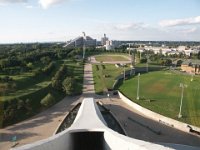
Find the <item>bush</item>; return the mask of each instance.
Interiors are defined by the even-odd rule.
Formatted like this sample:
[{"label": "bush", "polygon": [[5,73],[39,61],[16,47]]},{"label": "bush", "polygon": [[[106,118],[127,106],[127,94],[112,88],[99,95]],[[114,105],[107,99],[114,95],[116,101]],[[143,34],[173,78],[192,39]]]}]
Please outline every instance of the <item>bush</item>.
[{"label": "bush", "polygon": [[51,87],[57,90],[62,90],[62,81],[60,80],[52,80],[51,85],[53,86]]},{"label": "bush", "polygon": [[97,72],[99,70],[99,66],[98,65],[95,65],[96,67]]},{"label": "bush", "polygon": [[53,94],[49,93],[41,100],[40,104],[41,102],[41,106],[42,105],[46,107],[48,107],[54,104],[55,102],[55,98],[51,95]]},{"label": "bush", "polygon": [[52,72],[55,67],[55,62],[51,62],[49,65],[42,69],[43,73],[47,75],[48,75]]},{"label": "bush", "polygon": [[64,81],[63,82],[63,89],[67,95],[73,95],[74,93],[73,94],[74,90],[74,84],[75,80],[71,77],[66,77]]},{"label": "bush", "polygon": [[183,61],[182,60],[178,60],[176,65],[178,66],[182,66],[181,65]]},{"label": "bush", "polygon": [[147,63],[147,59],[145,58],[141,58],[140,63]]}]

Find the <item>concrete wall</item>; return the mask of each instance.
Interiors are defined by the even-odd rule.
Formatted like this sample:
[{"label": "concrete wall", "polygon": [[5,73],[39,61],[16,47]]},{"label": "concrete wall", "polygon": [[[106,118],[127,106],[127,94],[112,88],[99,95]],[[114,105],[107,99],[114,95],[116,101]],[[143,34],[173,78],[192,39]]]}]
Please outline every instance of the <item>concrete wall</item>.
[{"label": "concrete wall", "polygon": [[119,95],[123,102],[124,102],[134,109],[138,110],[140,112],[146,116],[154,120],[166,125],[177,129],[188,133],[190,131],[190,127],[189,129],[188,125],[194,130],[198,132],[200,132],[200,128],[184,123],[178,121],[164,116],[147,109],[135,103],[126,97],[119,91],[118,90]]},{"label": "concrete wall", "polygon": [[64,131],[58,134],[46,139],[30,144],[29,144],[19,147],[11,149],[12,150],[66,150],[66,149],[70,150],[71,148],[71,141],[70,134],[67,130],[65,131]]}]

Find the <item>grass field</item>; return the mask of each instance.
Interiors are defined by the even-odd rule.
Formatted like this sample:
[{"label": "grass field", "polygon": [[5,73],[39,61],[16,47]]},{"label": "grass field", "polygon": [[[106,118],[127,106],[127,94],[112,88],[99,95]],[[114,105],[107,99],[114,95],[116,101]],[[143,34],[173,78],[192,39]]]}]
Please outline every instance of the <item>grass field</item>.
[{"label": "grass field", "polygon": [[[149,109],[164,115],[193,125],[200,126],[200,76],[195,76],[192,82],[191,80],[191,76],[173,72],[169,71],[158,71],[156,72],[150,72],[147,74],[142,74],[140,77],[140,96],[141,100],[136,100],[137,86],[137,80],[138,82],[137,76],[125,81],[125,83],[119,88],[124,94],[135,102]],[[180,83],[187,84],[187,88],[184,90],[184,94],[182,112],[183,117],[180,119],[176,118],[179,112],[181,93]],[[150,103],[148,99],[152,100]]]},{"label": "grass field", "polygon": [[[116,66],[112,64],[93,64],[93,76],[94,80],[95,92],[98,94],[103,94],[103,92],[107,92],[108,89],[112,89],[113,85],[115,81],[115,78],[119,76],[119,75],[123,73],[123,69],[122,67],[118,68],[114,67]],[[129,69],[127,66],[126,69]]]},{"label": "grass field", "polygon": [[128,55],[112,55],[106,54],[108,55],[99,55],[95,56],[96,61],[101,62],[108,61],[106,62],[119,61],[129,61]]},{"label": "grass field", "polygon": [[[74,94],[81,94],[82,92],[83,80],[83,64],[82,62],[78,62],[66,59],[62,60],[57,60],[55,63],[56,66],[49,75],[42,74],[36,77],[34,77],[33,72],[25,73],[17,75],[13,75],[11,76],[15,83],[16,83],[16,87],[15,90],[4,93],[0,95],[0,103],[3,107],[3,102],[7,106],[10,102],[17,103],[16,101],[20,100],[24,100],[24,101],[28,99],[30,100],[31,109],[31,113],[27,114],[21,114],[14,118],[15,119],[5,121],[3,122],[3,126],[5,126],[18,122],[38,113],[45,109],[40,104],[41,99],[45,97],[48,93],[50,93],[55,97],[55,101],[57,102],[63,99],[66,95],[64,91],[60,91],[56,90],[51,87],[51,80],[52,78],[62,65],[66,65],[67,67],[67,73],[62,75],[64,78],[68,76],[70,76],[74,77],[76,85],[76,90]],[[0,125],[1,127],[2,119],[2,114],[0,113]],[[0,110],[1,111],[3,110],[3,108]]]}]

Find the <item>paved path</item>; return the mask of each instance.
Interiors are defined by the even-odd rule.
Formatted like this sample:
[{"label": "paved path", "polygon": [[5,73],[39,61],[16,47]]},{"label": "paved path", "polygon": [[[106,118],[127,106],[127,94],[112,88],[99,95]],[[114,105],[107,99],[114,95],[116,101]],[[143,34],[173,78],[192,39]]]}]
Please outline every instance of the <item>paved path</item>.
[{"label": "paved path", "polygon": [[93,79],[92,66],[90,63],[86,63],[84,67],[84,76],[83,91],[83,97],[94,97],[95,93],[94,88],[94,83]]},{"label": "paved path", "polygon": [[[122,101],[121,99],[115,96],[116,97],[111,97],[110,99],[106,98],[101,98],[99,99],[107,108],[111,110],[111,111],[119,121],[124,128],[128,135],[129,136],[134,138],[152,142],[157,143],[173,143],[187,145],[196,146],[200,147],[200,137],[195,136],[178,130],[167,126],[152,120],[146,116],[145,116],[136,110],[135,110]],[[159,132],[162,134],[157,134]]]},{"label": "paved path", "polygon": [[0,150],[7,150],[11,147],[12,143],[10,141],[13,136],[17,136],[17,139],[19,143],[17,146],[19,146],[43,139],[44,139],[53,135],[59,125],[66,114],[68,114],[71,107],[72,108],[75,104],[76,106],[77,101],[82,99],[79,97],[65,97],[64,99],[57,104],[43,112],[29,119],[3,129],[0,129]]}]

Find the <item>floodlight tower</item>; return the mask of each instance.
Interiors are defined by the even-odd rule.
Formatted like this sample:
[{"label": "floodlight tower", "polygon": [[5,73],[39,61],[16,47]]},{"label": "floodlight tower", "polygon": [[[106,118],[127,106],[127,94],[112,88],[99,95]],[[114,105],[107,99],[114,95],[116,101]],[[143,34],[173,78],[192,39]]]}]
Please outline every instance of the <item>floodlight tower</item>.
[{"label": "floodlight tower", "polygon": [[147,59],[146,66],[146,70],[147,74],[149,70],[149,64],[148,63],[149,59],[149,55],[147,51],[146,57]]},{"label": "floodlight tower", "polygon": [[124,78],[123,76],[125,82],[126,73],[125,70],[125,63],[123,67],[124,71],[123,70],[124,74]]},{"label": "floodlight tower", "polygon": [[182,110],[182,104],[184,92],[184,88],[187,88],[187,85],[182,83],[180,83],[180,87],[182,88],[181,97],[180,110],[179,111],[178,118],[181,118],[182,116],[182,112],[181,114]]},{"label": "floodlight tower", "polygon": [[130,52],[131,51],[130,47],[131,43],[129,43],[129,57],[131,55]]},{"label": "floodlight tower", "polygon": [[83,33],[83,61],[85,58],[85,54],[86,42],[86,36],[85,32],[81,32]]},{"label": "floodlight tower", "polygon": [[139,83],[140,77],[140,73],[138,73],[138,81],[137,94],[137,100],[139,100]]}]

